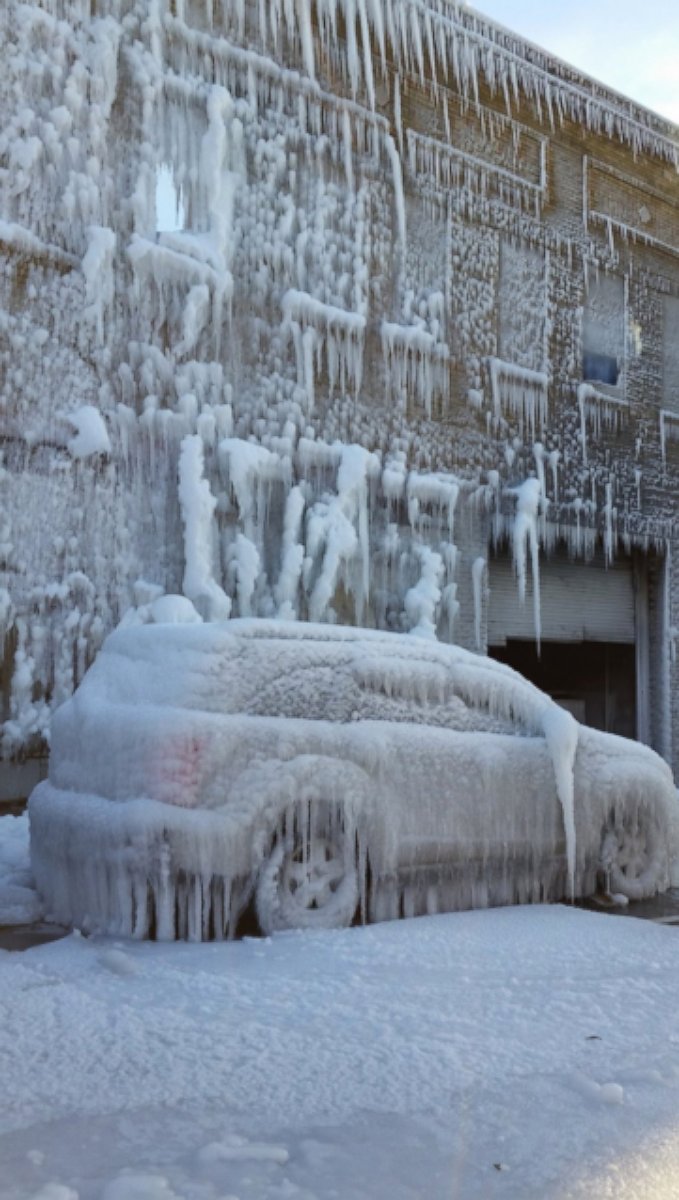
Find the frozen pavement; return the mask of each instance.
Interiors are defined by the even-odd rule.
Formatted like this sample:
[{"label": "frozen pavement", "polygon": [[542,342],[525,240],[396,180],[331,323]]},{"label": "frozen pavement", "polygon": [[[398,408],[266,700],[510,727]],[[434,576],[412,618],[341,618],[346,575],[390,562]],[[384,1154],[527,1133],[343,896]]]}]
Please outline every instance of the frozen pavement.
[{"label": "frozen pavement", "polygon": [[[0,1200],[408,1200],[646,1200],[679,1198],[679,1021],[676,1015],[679,974],[678,932],[667,926],[557,906],[456,914],[329,933],[297,933],[222,945],[142,944],[72,936],[22,954],[0,953]],[[26,920],[32,915],[25,818],[7,818],[0,827],[0,912],[12,910],[19,886]]]},{"label": "frozen pavement", "polygon": [[679,945],[675,929],[555,906],[446,915],[331,933],[296,933],[226,945],[134,944],[73,937],[20,954],[0,953],[0,1076],[5,1082],[0,1103],[1,1200],[164,1200],[452,1200],[564,1200],[568,1197],[668,1200],[679,1195]]}]

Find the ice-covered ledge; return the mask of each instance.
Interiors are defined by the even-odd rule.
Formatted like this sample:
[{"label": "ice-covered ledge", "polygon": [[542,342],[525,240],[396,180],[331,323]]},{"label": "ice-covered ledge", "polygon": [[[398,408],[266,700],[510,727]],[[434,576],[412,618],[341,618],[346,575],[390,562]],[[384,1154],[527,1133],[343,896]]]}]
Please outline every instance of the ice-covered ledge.
[{"label": "ice-covered ledge", "polygon": [[127,247],[127,255],[136,274],[147,278],[151,277],[158,282],[201,283],[216,289],[224,282],[214,267],[204,256],[201,260],[194,251],[195,244],[190,238],[186,238],[180,247],[179,238],[183,235],[176,235],[172,243],[168,234],[161,234],[156,240],[134,233]]},{"label": "ice-covered ledge", "polygon": [[437,189],[449,190],[464,187],[485,194],[497,196],[501,201],[533,213],[539,218],[547,187],[546,140],[540,139],[538,177],[533,180],[499,165],[409,128],[406,132],[408,167],[413,180],[429,179]]},{"label": "ice-covered ledge", "polygon": [[363,357],[366,322],[366,314],[327,303],[308,293],[295,289],[289,289],[282,298],[283,328],[291,334],[296,355],[298,382],[306,390],[310,412],[314,407],[316,377],[322,375],[325,362],[330,392],[338,385],[343,393],[349,387],[357,396],[361,386],[363,370]]},{"label": "ice-covered ledge", "polygon": [[394,392],[406,407],[409,399],[423,408],[428,418],[432,417],[435,398],[447,401],[449,390],[449,373],[450,351],[447,343],[440,341],[422,325],[404,325],[382,321],[381,332],[383,356],[387,372],[394,380]]},{"label": "ice-covered ledge", "polygon": [[583,382],[578,385],[577,393],[580,421],[580,432],[583,460],[587,464],[587,432],[589,426],[597,439],[603,429],[617,433],[627,423],[630,405],[628,400],[622,392],[612,389],[604,390],[604,387],[595,387],[592,383]]},{"label": "ice-covered ledge", "polygon": [[491,391],[495,417],[499,418],[504,413],[508,413],[519,421],[520,427],[526,429],[531,437],[545,428],[548,414],[548,377],[546,373],[537,371],[490,356],[487,361],[491,384]]},{"label": "ice-covered ledge", "polygon": [[17,223],[0,220],[0,244],[11,253],[28,256],[40,260],[45,260],[53,264],[58,270],[69,271],[80,266],[80,259],[62,248],[53,244],[45,242],[24,226]]}]

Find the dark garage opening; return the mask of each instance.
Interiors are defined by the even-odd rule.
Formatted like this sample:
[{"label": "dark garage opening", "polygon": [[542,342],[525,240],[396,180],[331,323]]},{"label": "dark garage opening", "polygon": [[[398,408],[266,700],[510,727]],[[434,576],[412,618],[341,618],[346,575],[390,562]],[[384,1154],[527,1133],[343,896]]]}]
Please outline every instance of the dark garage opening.
[{"label": "dark garage opening", "polygon": [[632,738],[636,737],[636,658],[634,645],[606,642],[583,641],[576,643],[543,641],[539,657],[534,640],[508,639],[505,646],[489,647],[490,656],[514,668],[569,710],[580,721],[595,728]]}]

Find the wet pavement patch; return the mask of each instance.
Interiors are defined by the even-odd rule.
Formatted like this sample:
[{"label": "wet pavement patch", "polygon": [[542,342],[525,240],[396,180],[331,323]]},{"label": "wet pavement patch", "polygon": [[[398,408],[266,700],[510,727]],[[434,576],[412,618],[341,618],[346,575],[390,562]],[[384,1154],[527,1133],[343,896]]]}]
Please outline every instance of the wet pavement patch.
[{"label": "wet pavement patch", "polygon": [[[679,888],[673,888],[664,893],[643,901],[630,902],[626,905],[611,903],[610,898],[603,896],[595,896],[576,900],[575,907],[616,916],[632,917],[667,925],[679,925]],[[69,935],[70,930],[65,927],[45,922],[40,922],[33,924],[0,926],[0,950],[13,951],[23,951],[64,938]],[[238,929],[241,935],[246,931]]]},{"label": "wet pavement patch", "polygon": [[0,926],[0,950],[13,951],[22,951],[66,937],[70,931],[65,927],[43,923],[33,925],[5,926]]},{"label": "wet pavement patch", "polygon": [[606,902],[606,897],[593,896],[577,902],[577,906],[592,911],[609,913],[616,916],[623,916],[649,920],[658,923],[670,925],[675,924],[679,925],[679,888],[671,888],[666,892],[642,901],[631,901],[625,905]]}]

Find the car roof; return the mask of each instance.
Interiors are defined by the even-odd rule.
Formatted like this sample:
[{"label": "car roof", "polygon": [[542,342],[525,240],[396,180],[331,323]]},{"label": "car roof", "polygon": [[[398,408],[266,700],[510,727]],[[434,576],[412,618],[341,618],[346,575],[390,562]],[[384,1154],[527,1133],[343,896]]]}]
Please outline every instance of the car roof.
[{"label": "car roof", "polygon": [[223,622],[190,624],[154,624],[120,627],[109,636],[80,688],[91,699],[112,703],[140,703],[225,713],[248,712],[249,697],[273,678],[294,670],[348,669],[396,681],[405,692],[410,683],[414,700],[444,679],[465,703],[486,710],[530,732],[543,733],[545,713],[556,707],[551,699],[509,667],[461,647],[418,636],[352,627],[277,620],[239,618]]}]

